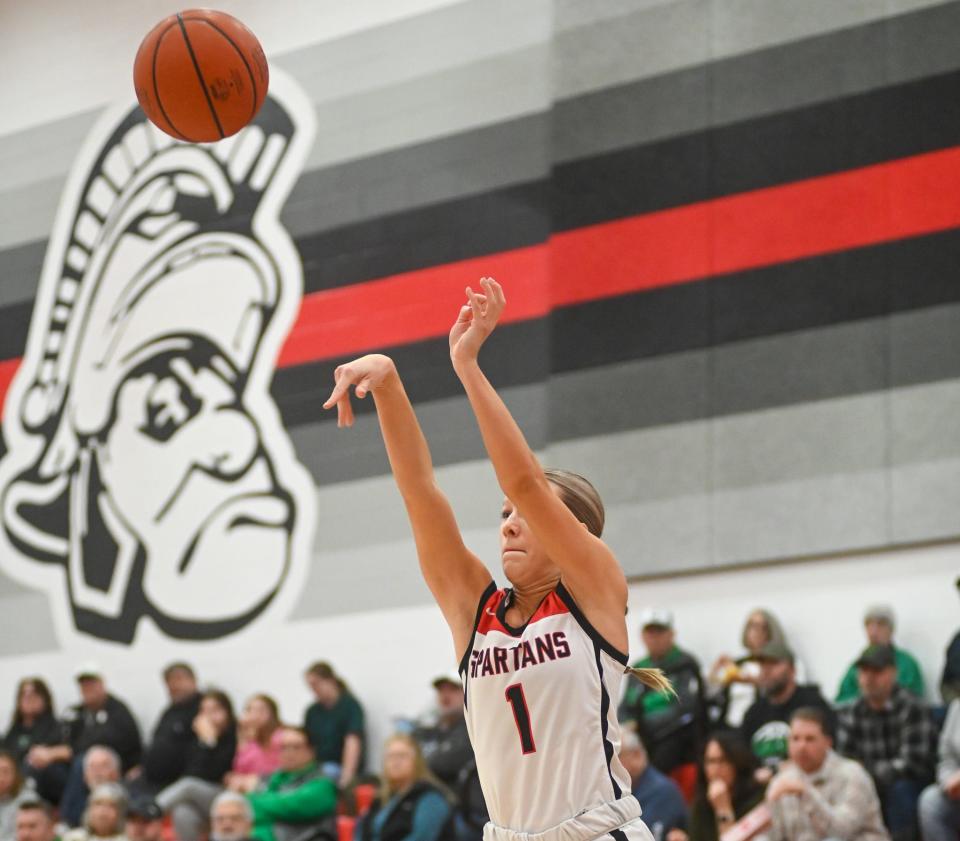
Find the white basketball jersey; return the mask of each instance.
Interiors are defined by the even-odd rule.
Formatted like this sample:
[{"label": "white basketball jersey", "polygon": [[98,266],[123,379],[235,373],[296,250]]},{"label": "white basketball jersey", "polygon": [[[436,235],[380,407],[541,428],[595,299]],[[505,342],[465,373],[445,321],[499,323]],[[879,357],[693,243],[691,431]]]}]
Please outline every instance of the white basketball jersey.
[{"label": "white basketball jersey", "polygon": [[619,761],[620,732],[615,710],[628,655],[616,650],[590,625],[562,584],[547,596],[523,628],[511,628],[504,617],[512,591],[497,590],[492,582],[480,600],[473,637],[460,667],[465,690],[465,715],[490,820],[503,827],[537,833],[598,805],[630,794],[630,777]]}]

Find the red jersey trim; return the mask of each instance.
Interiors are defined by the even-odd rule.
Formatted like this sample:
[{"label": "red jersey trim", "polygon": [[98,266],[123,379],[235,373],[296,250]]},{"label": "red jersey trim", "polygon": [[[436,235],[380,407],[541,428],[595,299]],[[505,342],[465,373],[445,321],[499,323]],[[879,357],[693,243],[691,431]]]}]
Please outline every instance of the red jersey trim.
[{"label": "red jersey trim", "polygon": [[572,613],[569,608],[560,597],[556,591],[552,591],[546,595],[532,616],[522,627],[516,628],[509,626],[502,617],[505,609],[505,601],[510,591],[506,589],[500,589],[491,594],[484,605],[480,615],[476,630],[477,634],[485,634],[491,631],[496,631],[512,637],[520,637],[527,628],[539,621],[552,616]]}]

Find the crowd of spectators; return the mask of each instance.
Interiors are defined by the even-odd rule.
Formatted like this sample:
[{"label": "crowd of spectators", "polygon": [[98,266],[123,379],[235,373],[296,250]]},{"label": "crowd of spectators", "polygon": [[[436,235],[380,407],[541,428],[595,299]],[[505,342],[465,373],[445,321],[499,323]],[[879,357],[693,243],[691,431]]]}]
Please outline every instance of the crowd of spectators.
[{"label": "crowd of spectators", "polygon": [[434,680],[432,711],[407,722],[384,746],[382,768],[372,773],[366,767],[366,732],[363,706],[328,662],[312,663],[303,676],[315,699],[296,724],[281,721],[277,702],[267,694],[252,695],[236,715],[232,699],[220,689],[202,690],[192,666],[178,661],[162,670],[168,701],[148,739],[143,741],[138,723],[125,702],[109,691],[106,677],[95,663],[84,663],[74,673],[82,701],[58,718],[47,682],[37,677],[25,678],[17,687],[12,721],[0,744],[0,841],[299,841],[344,841],[344,817],[363,816],[347,825],[356,841],[480,841],[487,817],[463,713],[463,688],[458,674],[445,674]]},{"label": "crowd of spectators", "polygon": [[[315,698],[298,723],[282,723],[276,701],[267,694],[254,694],[237,713],[231,698],[220,689],[201,689],[191,665],[178,661],[162,671],[169,701],[145,743],[132,710],[109,690],[106,677],[95,663],[82,664],[75,672],[81,701],[58,717],[47,683],[33,676],[19,682],[13,718],[0,746],[0,841],[456,841],[481,841],[487,815],[463,712],[463,686],[456,672],[435,677],[429,713],[401,720],[383,748],[381,768],[368,770],[363,706],[328,662],[310,664],[303,676]],[[665,608],[644,610],[638,628],[647,653],[633,667],[663,669],[676,692],[656,692],[629,680],[617,713],[624,726],[620,756],[656,841],[808,841],[831,839],[957,841],[960,836],[960,632],[949,644],[940,689],[944,704],[928,704],[917,659],[894,642],[895,616],[888,606],[873,606],[864,613],[865,644],[830,701],[807,678],[781,625],[769,610],[757,609],[745,617],[741,656],[722,656],[704,673],[695,655],[679,646],[673,615]]]},{"label": "crowd of spectators", "polygon": [[[808,682],[783,629],[770,610],[757,609],[747,616],[742,635],[743,655],[719,657],[705,674],[695,656],[679,646],[673,615],[667,608],[645,609],[640,618],[640,634],[648,654],[632,666],[661,668],[674,684],[676,694],[655,691],[634,682],[625,693],[618,714],[629,735],[624,736],[624,761],[656,841],[821,841],[840,839],[911,841],[960,841],[960,632],[948,644],[939,690],[943,702],[929,702],[917,658],[894,642],[895,616],[889,605],[873,605],[864,614],[865,647],[852,660],[834,695],[828,699],[817,684]],[[687,807],[678,817],[675,798],[663,794],[666,783],[680,792]],[[662,772],[660,778],[650,777],[649,768]]]}]

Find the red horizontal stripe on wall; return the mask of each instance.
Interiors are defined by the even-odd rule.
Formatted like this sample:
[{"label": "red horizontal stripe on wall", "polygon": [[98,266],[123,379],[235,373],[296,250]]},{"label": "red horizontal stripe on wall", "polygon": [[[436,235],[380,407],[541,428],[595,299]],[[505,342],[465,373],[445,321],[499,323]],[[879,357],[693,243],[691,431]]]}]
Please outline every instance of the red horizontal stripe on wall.
[{"label": "red horizontal stripe on wall", "polygon": [[479,292],[479,278],[488,275],[501,279],[509,278],[509,305],[505,314],[511,322],[543,317],[550,310],[548,262],[548,244],[539,245],[438,266],[354,285],[308,294],[304,298],[295,324],[280,354],[279,365],[287,366],[379,348],[384,348],[448,334],[461,305],[466,302],[465,287],[469,285]]},{"label": "red horizontal stripe on wall", "polygon": [[488,273],[504,282],[510,302],[504,317],[511,321],[541,316],[552,308],[921,235],[960,226],[960,147],[864,168],[567,231],[551,237],[549,243],[425,269],[306,296],[280,360],[282,365],[298,364],[437,337],[446,334],[463,298],[463,286]]},{"label": "red horizontal stripe on wall", "polygon": [[[516,321],[541,317],[553,308],[936,232],[960,226],[960,148],[953,148],[876,165],[558,233],[544,244],[456,262],[306,295],[278,362],[283,367],[445,336],[464,297],[464,285],[475,285],[481,275],[492,275],[504,282],[510,302],[504,319]],[[20,360],[0,361],[0,397],[4,396]]]}]

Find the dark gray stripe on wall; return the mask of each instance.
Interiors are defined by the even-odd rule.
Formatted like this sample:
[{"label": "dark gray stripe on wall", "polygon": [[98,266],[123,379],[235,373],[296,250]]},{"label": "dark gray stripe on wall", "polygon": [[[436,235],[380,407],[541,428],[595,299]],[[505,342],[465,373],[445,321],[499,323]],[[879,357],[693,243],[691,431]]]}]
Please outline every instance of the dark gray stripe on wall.
[{"label": "dark gray stripe on wall", "polygon": [[547,113],[540,113],[345,163],[331,167],[312,170],[301,177],[284,206],[281,219],[294,236],[329,230],[360,221],[486,192],[547,177],[550,169],[550,125]]},{"label": "dark gray stripe on wall", "polygon": [[0,251],[0,307],[19,304],[33,300],[37,291],[47,244],[45,239],[20,244]]},{"label": "dark gray stripe on wall", "polygon": [[[881,392],[885,389],[960,378],[960,304],[787,334],[552,376],[547,382],[506,388],[503,393],[533,445],[647,429]],[[375,416],[361,413],[349,435],[337,429],[331,414],[322,421],[313,422],[291,429],[296,451],[321,485],[385,474],[389,470]],[[484,453],[465,397],[458,396],[417,404],[417,412],[432,444],[435,463],[442,465],[482,458]]]},{"label": "dark gray stripe on wall", "polygon": [[798,108],[960,69],[960,51],[955,49],[955,35],[960,29],[960,4],[952,3],[733,57],[587,93],[554,103],[553,158],[560,162],[583,157]]}]

